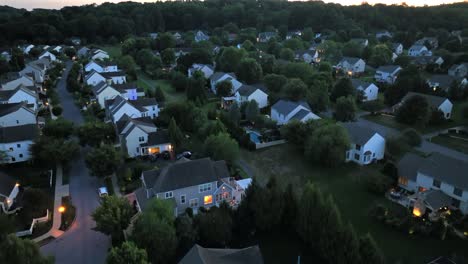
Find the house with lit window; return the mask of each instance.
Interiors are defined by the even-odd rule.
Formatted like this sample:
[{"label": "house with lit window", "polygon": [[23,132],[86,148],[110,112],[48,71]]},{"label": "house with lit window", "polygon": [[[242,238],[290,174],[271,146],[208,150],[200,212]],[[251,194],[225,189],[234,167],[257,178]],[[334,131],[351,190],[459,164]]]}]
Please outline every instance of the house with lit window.
[{"label": "house with lit window", "polygon": [[457,208],[464,214],[468,214],[468,179],[467,175],[468,169],[468,162],[436,152],[427,157],[422,157],[413,153],[406,153],[397,165],[398,173],[398,185],[402,188],[415,193],[413,202],[417,208],[418,214],[423,214],[426,209],[430,209],[433,212],[445,208]]},{"label": "house with lit window", "polygon": [[362,73],[365,71],[365,67],[366,65],[365,61],[359,58],[351,57],[343,57],[335,67],[336,69],[341,70],[348,75],[351,76]]},{"label": "house with lit window", "polygon": [[16,180],[12,177],[11,176],[4,173],[0,173],[0,213],[7,213],[14,203],[17,196],[19,192],[19,186],[20,186]]},{"label": "house with lit window", "polygon": [[137,199],[137,206],[140,211],[145,209],[149,201],[154,198],[159,199],[171,200],[174,205],[174,212],[176,216],[183,213],[190,208],[196,214],[200,207],[209,208],[213,206],[217,206],[223,202],[227,202],[230,206],[237,206],[243,197],[245,191],[251,183],[250,179],[246,179],[237,181],[231,177],[225,161],[214,161],[209,158],[205,158],[194,160],[183,158],[162,169],[157,169],[143,172],[141,178],[143,187],[135,191]]},{"label": "house with lit window", "polygon": [[127,153],[128,157],[132,157],[151,155],[157,154],[166,151],[171,151],[172,149],[167,131],[157,129],[157,128],[149,117],[144,117],[132,119],[125,115],[121,120],[116,123],[117,130],[122,149]]},{"label": "house with lit window", "polygon": [[360,165],[367,165],[382,159],[384,158],[385,150],[385,138],[375,131],[367,127],[362,126],[356,123],[342,123],[343,127],[345,127],[348,132],[351,142],[350,147],[346,152],[346,162],[354,162]]}]

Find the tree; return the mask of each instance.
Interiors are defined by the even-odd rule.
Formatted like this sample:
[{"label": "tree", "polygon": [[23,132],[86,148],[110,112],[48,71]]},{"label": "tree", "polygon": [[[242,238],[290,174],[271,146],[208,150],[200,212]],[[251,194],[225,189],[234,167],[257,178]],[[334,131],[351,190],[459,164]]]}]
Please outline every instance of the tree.
[{"label": "tree", "polygon": [[259,82],[263,76],[262,68],[261,67],[254,59],[250,58],[245,58],[241,60],[236,72],[238,78],[242,81],[248,83],[246,84],[251,84]]},{"label": "tree", "polygon": [[231,81],[227,80],[223,80],[223,81],[217,83],[216,86],[216,91],[217,95],[223,97],[230,96],[232,93],[232,89],[233,89]]},{"label": "tree", "polygon": [[343,78],[339,80],[338,81],[335,85],[332,92],[331,97],[332,100],[335,101],[340,97],[355,96],[356,94],[356,90],[353,86],[351,80],[348,78]]},{"label": "tree", "polygon": [[239,124],[241,117],[241,113],[239,107],[237,103],[233,104],[232,104],[228,112],[228,117],[230,121],[234,124]]},{"label": "tree", "polygon": [[305,63],[301,62],[292,62],[294,63],[289,63],[282,67],[280,72],[284,75],[289,78],[298,78],[305,82],[314,74],[313,68],[309,65]]},{"label": "tree", "polygon": [[77,129],[77,133],[80,140],[80,144],[84,146],[87,145],[94,147],[98,147],[100,144],[105,143],[109,144],[113,143],[116,139],[115,131],[114,127],[111,123],[107,123],[96,121],[92,122],[87,122],[85,123]]},{"label": "tree", "polygon": [[355,99],[351,96],[347,96],[349,97],[341,97],[337,99],[334,116],[336,120],[343,122],[354,121],[355,119],[355,114],[357,110],[356,104],[355,103]]},{"label": "tree", "polygon": [[216,135],[220,133],[226,133],[227,131],[226,127],[225,126],[222,122],[218,120],[213,120],[215,121],[210,121],[205,124],[200,130],[200,136],[204,139],[211,135]]},{"label": "tree", "polygon": [[393,52],[384,44],[381,44],[377,45],[372,48],[371,55],[369,59],[370,64],[374,66],[375,67],[377,67],[391,63],[392,59],[392,56]]},{"label": "tree", "polygon": [[48,120],[45,125],[42,131],[44,136],[51,137],[59,139],[68,139],[73,133],[74,128],[72,122],[60,117],[56,119],[54,119]]},{"label": "tree", "polygon": [[161,58],[162,62],[166,65],[170,65],[174,63],[176,58],[175,54],[173,49],[169,48],[168,49],[164,49],[161,53]]},{"label": "tree", "polygon": [[246,119],[252,122],[255,122],[258,118],[260,113],[259,109],[258,104],[255,100],[252,100],[248,102],[247,101],[245,111]]},{"label": "tree", "polygon": [[216,65],[217,69],[218,70],[226,72],[235,72],[238,68],[241,61],[247,56],[247,52],[243,49],[238,49],[234,47],[228,47],[222,49],[216,61]]},{"label": "tree", "polygon": [[205,154],[215,160],[224,160],[228,162],[232,162],[238,159],[239,153],[239,146],[237,142],[233,139],[226,133],[218,133],[220,134],[210,136],[205,140],[204,145],[205,149],[204,150]]},{"label": "tree", "polygon": [[420,126],[422,127],[426,125],[429,120],[430,116],[430,112],[429,105],[425,97],[418,95],[414,95],[404,101],[402,105],[398,108],[396,116],[397,121],[405,124],[412,125]]},{"label": "tree", "polygon": [[374,240],[370,234],[366,234],[366,235],[360,238],[359,241],[359,252],[361,259],[362,263],[372,263],[381,264],[385,263],[385,258],[383,254],[376,244]]},{"label": "tree", "polygon": [[96,227],[94,229],[112,237],[113,244],[116,245],[124,240],[123,234],[123,230],[127,229],[127,228],[134,213],[133,209],[126,198],[114,196],[113,195],[104,198],[101,203],[101,204],[92,214],[93,219],[96,223]]},{"label": "tree", "polygon": [[300,197],[301,210],[298,211],[298,215],[296,227],[297,232],[302,239],[306,245],[314,247],[316,251],[320,242],[320,229],[322,228],[321,223],[321,217],[317,217],[317,215],[322,209],[324,201],[323,200],[323,195],[319,188],[308,182],[304,187],[301,198]]},{"label": "tree", "polygon": [[286,84],[288,81],[288,79],[283,75],[273,74],[269,74],[265,76],[264,81],[265,85],[268,89],[268,91],[275,93],[280,93],[282,89]]},{"label": "tree", "polygon": [[229,245],[232,235],[232,226],[231,209],[226,203],[222,203],[219,207],[213,207],[208,211],[204,213],[199,214],[196,219],[197,224],[198,228],[199,242],[202,246],[209,247],[223,248]]},{"label": "tree", "polygon": [[159,86],[155,88],[154,97],[158,103],[159,101],[160,103],[165,101],[165,96],[164,92],[160,86]]},{"label": "tree", "polygon": [[345,157],[345,153],[349,148],[349,138],[345,129],[341,126],[337,124],[326,124],[314,130],[310,136],[306,139],[305,146],[305,156],[310,160],[324,166],[331,167],[343,162]]},{"label": "tree", "polygon": [[45,257],[40,254],[39,248],[37,244],[31,240],[18,238],[15,234],[8,235],[0,241],[0,245],[2,249],[0,252],[0,260],[4,263],[20,263],[43,264],[51,264],[54,262],[52,257]]},{"label": "tree", "polygon": [[132,241],[127,241],[118,247],[113,247],[107,256],[106,263],[111,264],[126,264],[130,263],[141,264],[148,264],[147,258],[147,254],[145,250],[137,247]]},{"label": "tree", "polygon": [[42,136],[35,141],[30,150],[33,158],[36,162],[54,165],[62,163],[66,163],[72,160],[79,151],[79,145],[73,140],[68,140],[46,137],[47,136]]},{"label": "tree", "polygon": [[176,41],[174,37],[171,33],[167,32],[166,32],[159,35],[157,40],[158,44],[158,47],[160,51],[164,50],[168,48],[174,48],[176,45]]},{"label": "tree", "polygon": [[343,45],[342,55],[343,54],[344,56],[353,57],[358,57],[358,58],[362,57],[363,49],[363,47],[358,42],[354,41],[350,41]]},{"label": "tree", "polygon": [[112,145],[106,145],[99,146],[99,148],[95,148],[88,153],[85,158],[85,162],[87,166],[90,170],[93,175],[100,177],[107,177],[114,173],[118,167],[120,163],[120,158],[118,153]]},{"label": "tree", "polygon": [[135,59],[137,64],[145,71],[147,67],[148,66],[153,63],[154,57],[154,55],[150,49],[142,49],[137,52],[136,57]]},{"label": "tree", "polygon": [[[131,238],[140,248],[144,248],[148,254],[149,260],[152,263],[159,264],[170,263],[175,254],[177,243],[176,231],[174,225],[174,220],[173,205],[169,200],[155,199],[151,199],[150,202],[145,210],[138,219],[135,224]],[[159,234],[157,235],[147,235],[149,234]]]},{"label": "tree", "polygon": [[76,51],[75,48],[72,47],[68,47],[64,49],[64,53],[68,58],[72,58],[76,55]]},{"label": "tree", "polygon": [[197,230],[194,226],[193,219],[188,214],[184,214],[180,216],[175,220],[175,223],[176,233],[178,240],[178,245],[179,249],[183,252],[185,252],[192,248],[197,238]]},{"label": "tree", "polygon": [[279,58],[280,58],[287,61],[293,61],[295,57],[294,51],[288,48],[284,48],[280,50]]},{"label": "tree", "polygon": [[21,49],[17,48],[13,48],[12,50],[12,54],[9,64],[10,62],[10,67],[12,71],[21,71],[25,66],[25,60],[24,55]]},{"label": "tree", "polygon": [[168,127],[169,132],[169,136],[172,144],[177,148],[182,144],[183,140],[183,136],[182,132],[179,127],[178,127],[174,118],[172,118],[169,124],[169,129]]},{"label": "tree", "polygon": [[284,42],[283,46],[292,50],[299,50],[304,49],[304,46],[302,41],[301,40],[301,39],[293,37],[285,41]]},{"label": "tree", "polygon": [[326,111],[330,103],[328,88],[328,84],[324,81],[318,80],[313,83],[314,84],[310,87],[310,91],[307,96],[307,100],[309,104],[314,112],[321,112]]},{"label": "tree", "polygon": [[284,89],[284,92],[286,96],[290,99],[294,101],[298,101],[299,100],[304,99],[307,94],[307,87],[306,85],[302,80],[298,79],[292,79],[285,85]]}]

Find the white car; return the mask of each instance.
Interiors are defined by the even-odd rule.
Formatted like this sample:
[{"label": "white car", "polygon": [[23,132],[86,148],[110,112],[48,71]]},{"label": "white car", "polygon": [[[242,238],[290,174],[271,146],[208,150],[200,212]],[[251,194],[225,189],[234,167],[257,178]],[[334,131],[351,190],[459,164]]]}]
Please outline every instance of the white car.
[{"label": "white car", "polygon": [[106,197],[108,196],[108,192],[106,187],[102,187],[98,189],[99,196],[102,197]]}]

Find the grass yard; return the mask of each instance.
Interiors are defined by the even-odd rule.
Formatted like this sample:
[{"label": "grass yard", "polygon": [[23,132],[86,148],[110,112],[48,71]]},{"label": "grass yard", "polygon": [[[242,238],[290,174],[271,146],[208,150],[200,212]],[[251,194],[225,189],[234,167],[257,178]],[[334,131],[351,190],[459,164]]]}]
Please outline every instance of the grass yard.
[{"label": "grass yard", "polygon": [[181,93],[176,91],[174,87],[171,85],[169,81],[165,80],[154,80],[152,79],[143,72],[142,71],[138,71],[138,78],[137,85],[142,88],[146,91],[153,90],[157,87],[160,87],[164,93],[166,100],[167,103],[185,101],[186,97],[185,93]]},{"label": "grass yard", "polygon": [[253,152],[242,151],[241,155],[245,161],[251,165],[257,178],[260,183],[266,183],[269,177],[276,176],[279,184],[285,186],[290,183],[298,190],[309,181],[320,187],[324,193],[331,194],[339,207],[344,220],[352,223],[359,234],[371,233],[386,255],[390,263],[394,263],[399,260],[403,263],[424,263],[439,255],[449,255],[454,252],[467,255],[468,242],[462,242],[458,240],[448,240],[442,241],[427,237],[409,236],[376,221],[369,216],[369,209],[376,203],[381,203],[386,206],[400,206],[389,201],[382,196],[377,196],[368,192],[362,183],[362,179],[372,170],[380,169],[380,165],[361,167],[351,164],[329,169],[320,168],[305,161],[303,155],[287,144]]},{"label": "grass yard", "polygon": [[431,142],[450,148],[463,153],[468,154],[468,139],[464,139],[460,137],[462,136],[454,135],[453,137],[449,136],[439,136],[441,135],[431,138]]},{"label": "grass yard", "polygon": [[405,125],[397,122],[393,116],[385,115],[366,115],[361,118],[363,118],[376,123],[389,127],[399,130],[402,130],[407,128],[409,127]]},{"label": "grass yard", "polygon": [[114,45],[110,46],[102,46],[101,49],[107,52],[112,60],[113,59],[114,59],[121,56],[121,46],[119,45]]}]

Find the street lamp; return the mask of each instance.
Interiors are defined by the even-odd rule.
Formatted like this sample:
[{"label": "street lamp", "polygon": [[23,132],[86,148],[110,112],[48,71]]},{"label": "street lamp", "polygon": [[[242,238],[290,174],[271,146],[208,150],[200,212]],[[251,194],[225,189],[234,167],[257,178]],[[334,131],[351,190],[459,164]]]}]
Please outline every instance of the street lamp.
[{"label": "street lamp", "polygon": [[64,206],[60,206],[58,209],[59,214],[60,213],[64,213],[66,209]]}]

